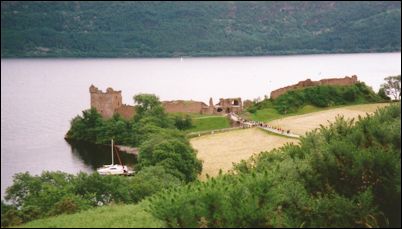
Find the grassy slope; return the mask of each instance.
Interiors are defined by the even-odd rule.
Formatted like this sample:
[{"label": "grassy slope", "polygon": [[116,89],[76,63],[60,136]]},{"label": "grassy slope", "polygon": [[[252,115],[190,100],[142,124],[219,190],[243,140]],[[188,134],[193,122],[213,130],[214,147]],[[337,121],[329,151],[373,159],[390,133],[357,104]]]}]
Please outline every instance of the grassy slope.
[{"label": "grassy slope", "polygon": [[225,128],[229,128],[230,126],[229,120],[225,117],[221,116],[202,116],[204,117],[193,118],[193,123],[194,127],[189,130],[189,132],[194,132],[219,129]]},{"label": "grassy slope", "polygon": [[165,227],[164,223],[158,219],[154,218],[151,214],[145,211],[147,202],[142,202],[135,205],[117,205],[101,207],[69,215],[62,215],[33,221],[17,227],[40,228],[42,227],[47,228],[69,228],[90,227],[94,228],[99,227],[125,227],[148,228]]}]

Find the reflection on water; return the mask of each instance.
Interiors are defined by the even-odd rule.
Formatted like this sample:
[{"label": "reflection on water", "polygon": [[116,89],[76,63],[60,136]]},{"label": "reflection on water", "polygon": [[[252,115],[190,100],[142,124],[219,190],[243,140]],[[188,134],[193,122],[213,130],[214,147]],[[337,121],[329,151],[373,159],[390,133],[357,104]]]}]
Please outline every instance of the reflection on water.
[{"label": "reflection on water", "polygon": [[[71,152],[76,156],[82,160],[84,164],[90,166],[94,170],[107,164],[111,164],[111,147],[106,145],[97,145],[85,142],[67,141],[71,147]],[[128,166],[134,168],[137,161],[136,156],[132,154],[128,154],[120,151],[118,151],[123,164]],[[119,163],[118,159],[115,151],[114,160],[114,164]]]}]

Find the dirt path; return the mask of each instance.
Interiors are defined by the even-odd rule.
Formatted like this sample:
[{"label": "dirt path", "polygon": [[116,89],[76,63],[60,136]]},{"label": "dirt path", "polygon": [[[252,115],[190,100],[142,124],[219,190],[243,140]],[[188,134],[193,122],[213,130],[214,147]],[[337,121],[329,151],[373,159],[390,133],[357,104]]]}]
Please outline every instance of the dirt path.
[{"label": "dirt path", "polygon": [[359,115],[363,117],[368,113],[373,113],[377,108],[382,107],[390,104],[387,103],[383,103],[379,104],[368,104],[356,105],[344,107],[328,110],[288,117],[281,119],[276,120],[269,122],[270,125],[279,127],[286,130],[289,130],[293,133],[300,135],[304,135],[306,132],[320,127],[320,124],[326,125],[330,122],[334,122],[336,115],[342,115],[346,118],[357,118]]},{"label": "dirt path", "polygon": [[211,176],[215,176],[219,173],[219,169],[225,172],[232,168],[232,163],[239,162],[243,159],[248,159],[251,155],[276,148],[281,146],[288,142],[298,142],[298,140],[271,135],[257,128],[246,129],[238,130],[193,138],[190,141],[193,147],[198,150],[198,158],[204,161],[202,174],[200,178],[204,180],[207,173]]}]

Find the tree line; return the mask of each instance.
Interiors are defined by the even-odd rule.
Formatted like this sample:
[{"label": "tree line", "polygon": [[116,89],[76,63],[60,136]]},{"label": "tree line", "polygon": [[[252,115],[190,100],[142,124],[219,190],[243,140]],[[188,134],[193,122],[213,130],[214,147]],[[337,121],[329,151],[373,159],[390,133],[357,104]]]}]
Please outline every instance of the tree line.
[{"label": "tree line", "polygon": [[92,2],[10,2],[4,1],[1,8],[1,57],[164,57],[187,56],[241,56],[334,53],[371,52],[388,52],[401,50],[401,19],[400,2],[244,2]]}]

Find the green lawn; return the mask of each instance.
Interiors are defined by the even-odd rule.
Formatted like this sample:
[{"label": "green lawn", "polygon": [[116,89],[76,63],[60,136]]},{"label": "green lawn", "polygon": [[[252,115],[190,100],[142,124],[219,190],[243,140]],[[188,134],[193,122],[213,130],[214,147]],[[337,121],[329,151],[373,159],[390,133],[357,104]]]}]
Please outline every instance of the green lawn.
[{"label": "green lawn", "polygon": [[192,117],[193,118],[210,117],[220,117],[220,115],[216,115],[204,114],[197,113],[185,112],[172,112],[167,114],[170,114],[168,115],[175,116],[183,116],[188,115]]},{"label": "green lawn", "polygon": [[145,211],[148,202],[144,201],[135,205],[117,205],[100,207],[69,215],[62,215],[33,221],[23,225],[18,225],[18,227],[37,228],[69,228],[90,227],[95,228],[100,227],[104,228],[113,227],[124,227],[128,228],[132,227],[139,228],[148,228],[165,227],[165,223],[154,217],[149,213]]},{"label": "green lawn", "polygon": [[230,128],[230,124],[229,119],[223,116],[200,116],[202,117],[193,118],[193,128],[189,129],[188,132],[194,132],[219,129],[226,128]]}]

